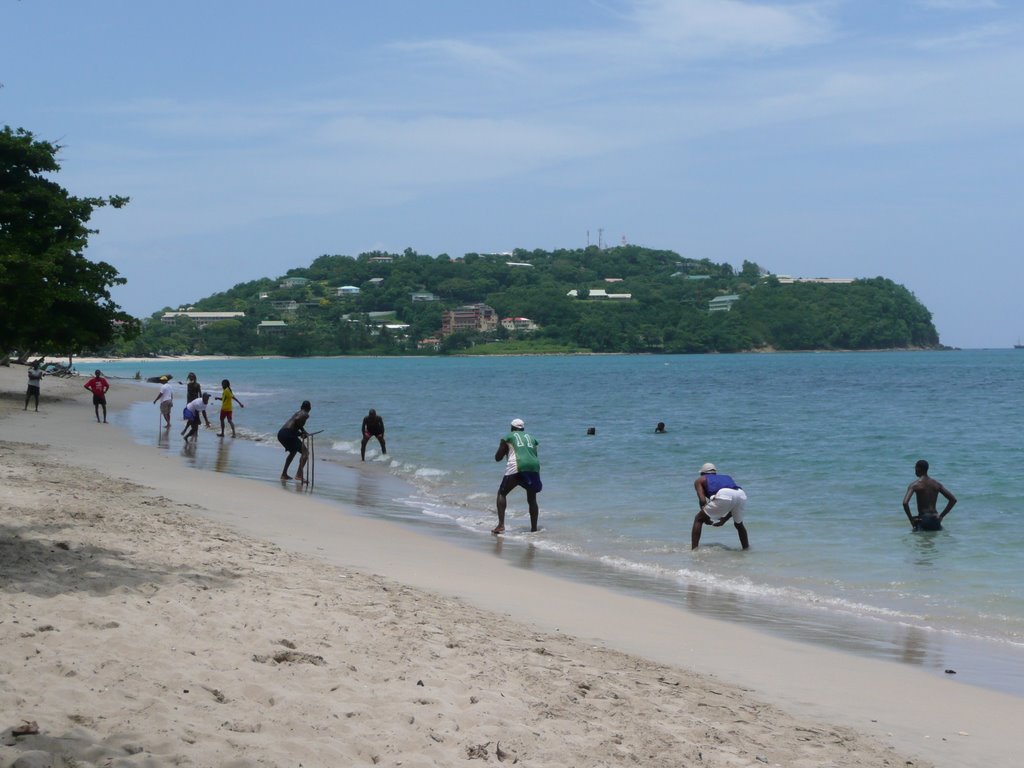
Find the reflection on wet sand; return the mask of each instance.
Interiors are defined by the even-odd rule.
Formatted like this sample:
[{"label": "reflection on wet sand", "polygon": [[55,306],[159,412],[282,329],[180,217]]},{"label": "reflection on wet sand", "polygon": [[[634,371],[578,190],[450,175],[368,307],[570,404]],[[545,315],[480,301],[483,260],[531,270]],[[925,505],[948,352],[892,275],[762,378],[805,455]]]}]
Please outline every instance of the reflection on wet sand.
[{"label": "reflection on wet sand", "polygon": [[903,632],[899,642],[902,649],[901,661],[919,665],[925,664],[931,654],[930,644],[927,635],[920,629],[916,627],[905,626],[900,628]]},{"label": "reflection on wet sand", "polygon": [[372,472],[360,471],[357,476],[356,483],[355,503],[360,506],[370,508],[377,506],[381,500],[381,489],[379,479]]},{"label": "reflection on wet sand", "polygon": [[228,471],[229,466],[230,448],[231,442],[222,439],[217,447],[217,453],[214,470],[221,473]]}]

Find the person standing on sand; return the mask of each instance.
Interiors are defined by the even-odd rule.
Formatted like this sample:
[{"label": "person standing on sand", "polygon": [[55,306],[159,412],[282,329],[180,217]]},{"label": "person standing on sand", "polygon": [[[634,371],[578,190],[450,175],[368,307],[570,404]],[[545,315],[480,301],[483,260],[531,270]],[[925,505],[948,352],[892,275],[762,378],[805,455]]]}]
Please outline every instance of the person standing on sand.
[{"label": "person standing on sand", "polygon": [[704,523],[718,527],[722,526],[728,519],[732,518],[738,534],[743,550],[749,549],[748,535],[743,520],[747,496],[729,475],[718,475],[715,465],[706,462],[701,468],[699,477],[695,480],[694,484],[700,508],[694,519],[691,534],[691,549],[698,549]]},{"label": "person standing on sand", "polygon": [[311,408],[311,403],[307,400],[302,402],[300,409],[289,418],[278,432],[278,440],[287,452],[287,456],[281,475],[281,480],[288,480],[293,479],[287,474],[290,465],[297,452],[301,455],[295,478],[301,483],[305,482],[304,471],[308,456],[308,450],[305,439],[308,435],[305,429],[305,424],[310,414]]},{"label": "person standing on sand", "polygon": [[186,426],[181,433],[187,444],[190,439],[196,439],[200,424],[200,414],[205,414],[210,397],[210,393],[202,393],[201,397],[199,397],[189,402],[183,411],[183,417],[186,422]]},{"label": "person standing on sand", "polygon": [[25,403],[23,410],[27,410],[30,399],[34,399],[35,411],[38,412],[41,379],[45,374],[40,366],[40,362],[37,359],[28,370],[28,383],[26,392]]},{"label": "person standing on sand", "polygon": [[[189,372],[187,376],[186,385],[186,402],[190,403],[201,397],[202,393],[202,389],[194,372]],[[210,428],[212,426],[204,409],[202,412],[202,418],[205,422],[205,427]]]},{"label": "person standing on sand", "polygon": [[235,426],[233,422],[233,404],[237,402],[240,408],[245,408],[244,404],[234,396],[230,386],[229,380],[225,379],[222,382],[222,396],[217,398],[222,402],[219,415],[220,421],[220,431],[217,436],[224,436],[224,431],[225,420],[230,424],[233,438],[236,436]]},{"label": "person standing on sand", "polygon": [[382,454],[387,455],[385,439],[385,430],[383,418],[376,413],[375,409],[371,408],[367,416],[363,419],[361,427],[362,434],[361,447],[361,459],[365,462],[365,456],[366,446],[371,437],[375,437],[380,445]]},{"label": "person standing on sand", "polygon": [[159,401],[160,412],[165,421],[165,429],[169,429],[171,425],[171,413],[173,406],[173,386],[168,376],[160,376],[161,386],[158,393],[154,400],[154,404]]},{"label": "person standing on sand", "polygon": [[[906,515],[912,526],[912,530],[935,531],[942,529],[941,522],[957,503],[957,498],[938,481],[928,475],[929,463],[924,459],[916,461],[915,468],[916,480],[909,485],[902,503]],[[946,498],[947,504],[941,513],[937,513],[936,502],[939,494]],[[912,496],[916,496],[918,511],[917,517],[912,515],[909,503]]]},{"label": "person standing on sand", "polygon": [[102,423],[107,423],[107,412],[105,395],[109,388],[109,382],[102,376],[101,371],[97,369],[94,376],[84,384],[84,388],[88,389],[92,392],[94,408],[97,422],[100,422],[100,407],[102,406],[103,414]]},{"label": "person standing on sand", "polygon": [[536,496],[543,488],[540,476],[540,464],[537,452],[539,442],[526,432],[523,420],[518,418],[512,420],[509,434],[502,438],[495,455],[495,462],[507,458],[505,472],[497,493],[496,504],[498,519],[498,525],[492,530],[492,534],[501,534],[505,532],[504,524],[508,493],[517,486],[522,486],[526,491],[532,532],[536,532],[538,528],[539,509]]}]

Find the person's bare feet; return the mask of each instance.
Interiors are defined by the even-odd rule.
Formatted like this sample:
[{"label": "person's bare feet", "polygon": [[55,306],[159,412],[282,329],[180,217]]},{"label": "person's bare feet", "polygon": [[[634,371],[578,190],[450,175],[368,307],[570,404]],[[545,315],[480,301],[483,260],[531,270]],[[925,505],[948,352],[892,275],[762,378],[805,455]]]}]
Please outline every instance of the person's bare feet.
[{"label": "person's bare feet", "polygon": [[279,478],[283,481],[291,480],[293,478],[292,477],[286,474],[282,474]]},{"label": "person's bare feet", "polygon": [[504,534],[505,530],[504,526],[499,525],[492,529],[491,533],[496,535],[500,534]]}]

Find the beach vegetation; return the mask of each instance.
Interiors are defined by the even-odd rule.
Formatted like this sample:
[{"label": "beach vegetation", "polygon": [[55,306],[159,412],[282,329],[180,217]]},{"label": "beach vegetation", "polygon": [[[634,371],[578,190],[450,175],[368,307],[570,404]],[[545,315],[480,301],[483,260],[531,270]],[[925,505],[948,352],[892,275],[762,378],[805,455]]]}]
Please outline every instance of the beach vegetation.
[{"label": "beach vegetation", "polygon": [[59,171],[59,145],[38,139],[29,131],[5,126],[0,132],[0,306],[0,343],[6,352],[16,350],[23,359],[35,353],[67,354],[107,347],[116,341],[126,344],[138,333],[138,321],[120,309],[111,297],[111,288],[126,281],[110,263],[90,261],[85,255],[90,236],[98,231],[87,226],[94,211],[107,205],[118,209],[128,203],[128,197],[76,197],[50,177]]}]

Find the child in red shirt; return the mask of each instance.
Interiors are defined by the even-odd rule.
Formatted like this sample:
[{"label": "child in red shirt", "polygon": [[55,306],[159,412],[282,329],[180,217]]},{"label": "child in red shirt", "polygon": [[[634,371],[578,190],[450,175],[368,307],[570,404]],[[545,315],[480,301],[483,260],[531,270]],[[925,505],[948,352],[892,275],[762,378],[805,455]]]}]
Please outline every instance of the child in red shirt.
[{"label": "child in red shirt", "polygon": [[109,382],[102,376],[101,371],[97,369],[94,376],[85,383],[84,388],[89,389],[93,394],[93,401],[97,422],[100,422],[100,408],[102,405],[103,416],[102,423],[107,423],[107,412],[105,395],[109,388]]}]

